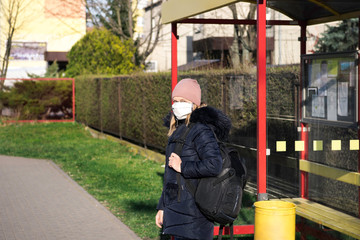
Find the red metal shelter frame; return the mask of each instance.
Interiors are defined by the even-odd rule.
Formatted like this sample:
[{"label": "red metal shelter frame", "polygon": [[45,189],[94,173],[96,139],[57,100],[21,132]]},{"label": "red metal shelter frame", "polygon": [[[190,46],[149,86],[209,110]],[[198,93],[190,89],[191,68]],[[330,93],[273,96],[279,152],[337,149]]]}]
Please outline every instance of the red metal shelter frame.
[{"label": "red metal shelter frame", "polygon": [[[269,24],[293,25],[297,22],[289,21],[266,21],[266,0],[258,0],[257,7],[257,20],[231,20],[209,19],[187,19],[177,22],[172,23],[171,45],[172,51],[171,63],[172,69],[171,71],[172,75],[172,91],[177,83],[177,23],[188,23],[195,24],[193,23],[214,24],[250,24],[254,25],[257,24],[257,64],[258,68],[257,75],[257,141],[257,192],[258,200],[267,200],[268,198],[266,190],[267,186],[266,178],[267,174],[267,163],[266,150],[267,146],[266,143],[267,139],[266,122],[266,25]],[[254,225],[234,226],[234,234],[254,234]],[[214,231],[214,235],[219,235],[219,227],[215,227]],[[224,234],[228,234],[229,229],[225,228]]]},{"label": "red metal shelter frame", "polygon": [[[359,82],[358,83],[358,137],[360,140],[360,101],[359,97],[360,91],[360,86]],[[359,202],[358,208],[359,214],[360,217],[360,186],[358,189],[359,198],[358,196]],[[359,19],[359,29],[358,33],[359,33],[358,39],[359,39],[358,47],[360,50],[360,16]],[[358,157],[358,172],[360,172],[360,152],[359,150]],[[359,81],[360,77],[360,61],[358,64],[358,81]]]},{"label": "red metal shelter frame", "polygon": [[[308,159],[308,125],[304,123],[300,122],[300,139],[304,142],[304,146],[305,150],[300,153],[300,158],[306,160]],[[303,171],[300,171],[300,197],[308,199],[308,173]],[[301,29],[300,46],[300,51],[301,55],[306,54],[306,26],[305,22],[300,24]],[[304,82],[300,81],[299,102],[301,102],[303,83]],[[301,106],[300,105],[299,118],[301,120],[302,116]],[[301,72],[302,70],[302,65],[301,67]]]},{"label": "red metal shelter frame", "polygon": [[15,122],[22,123],[41,122],[75,122],[75,79],[73,78],[1,78],[0,80],[27,81],[33,81],[31,80],[40,81],[72,81],[72,119],[62,119],[56,120],[58,119],[48,120],[9,120],[4,122],[13,123],[17,123]]},{"label": "red metal shelter frame", "polygon": [[[306,22],[298,21],[284,21],[280,20],[266,21],[266,0],[257,0],[257,20],[212,19],[197,19],[189,18],[176,22],[172,22],[171,45],[171,55],[172,91],[177,83],[177,34],[177,23],[202,24],[242,24],[257,25],[257,117],[257,200],[268,200],[267,189],[267,158],[266,154],[267,144],[266,117],[266,25],[297,25],[301,27],[300,46],[300,55],[306,54]],[[308,160],[308,128],[307,124],[300,122],[300,138],[304,143],[305,149],[300,154],[300,159]],[[308,198],[308,172],[300,171],[300,194],[302,198]],[[254,234],[254,225],[246,225],[244,226],[234,226],[234,234]],[[358,101],[358,109],[359,137],[360,140],[360,104]],[[358,170],[360,173],[360,152],[359,150]],[[215,227],[214,234],[217,235],[219,231],[219,227]],[[302,97],[302,84],[301,82],[299,96]],[[359,47],[360,45],[360,29],[359,31]],[[358,84],[358,92],[360,92],[360,84]],[[360,186],[359,188],[359,200],[360,198]],[[358,69],[360,77],[360,66]],[[225,229],[224,233],[230,230]],[[300,109],[300,119],[302,114]]]},{"label": "red metal shelter frame", "polygon": [[171,37],[172,55],[171,60],[172,58],[172,89],[174,88],[177,82],[177,24],[182,23],[197,24],[195,23],[208,24],[240,24],[257,25],[257,69],[258,67],[257,76],[257,112],[258,116],[257,121],[257,161],[258,165],[257,180],[258,188],[257,192],[258,196],[258,200],[267,200],[266,185],[267,166],[266,159],[266,142],[267,138],[266,125],[266,25],[298,25],[298,21],[283,21],[279,20],[271,21],[266,21],[266,0],[258,0],[257,9],[257,20],[245,20],[223,19],[191,19],[191,18],[172,23],[172,33]]}]

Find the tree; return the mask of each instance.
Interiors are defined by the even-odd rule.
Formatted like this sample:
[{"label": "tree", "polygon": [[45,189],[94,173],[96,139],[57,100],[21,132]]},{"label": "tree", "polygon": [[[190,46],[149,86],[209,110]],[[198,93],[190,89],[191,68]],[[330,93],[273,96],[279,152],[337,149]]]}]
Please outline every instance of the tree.
[{"label": "tree", "polygon": [[59,78],[63,75],[63,71],[59,71],[59,67],[56,60],[55,60],[46,70],[45,74],[41,76],[36,74],[28,73],[28,77],[33,78],[44,78],[42,77],[49,78]]},{"label": "tree", "polygon": [[[21,26],[22,22],[19,21],[20,16],[27,4],[24,0],[9,0],[7,1],[1,1],[0,8],[0,21],[3,21],[5,23],[4,26],[1,26],[1,33],[5,35],[0,38],[1,39],[6,39],[4,53],[1,52],[1,59],[0,61],[1,65],[0,74],[0,78],[6,78],[10,57],[11,48],[14,35],[17,29]],[[0,91],[2,91],[6,80],[0,80]],[[0,44],[2,48],[2,43],[0,43]],[[0,108],[1,110],[1,105]]]},{"label": "tree", "polygon": [[133,27],[132,27],[134,19],[133,20],[132,12],[131,1],[125,0],[109,0],[105,1],[93,0],[87,0],[86,3],[87,11],[89,15],[90,19],[95,27],[104,27],[112,31],[116,35],[123,39],[127,39],[132,38],[133,34]]},{"label": "tree", "polygon": [[[253,61],[256,54],[256,30],[254,25],[234,25],[234,39],[229,51],[233,67],[240,66],[240,63],[254,62]],[[256,4],[249,4],[249,10],[246,15],[245,19],[255,19],[256,9]],[[232,13],[233,19],[238,19],[238,11],[235,3],[228,6]],[[241,46],[242,52],[242,59],[240,59],[240,50],[239,46]],[[239,15],[244,15],[243,13]]]},{"label": "tree", "polygon": [[136,8],[141,0],[137,0],[133,1],[129,0],[86,0],[86,9],[93,25],[97,27],[105,27],[123,40],[133,40],[136,48],[135,58],[134,60],[137,65],[145,65],[146,58],[152,53],[159,39],[161,24],[161,11],[154,12],[153,0],[150,1],[150,11],[151,19],[154,19],[154,25],[151,21],[150,28],[150,34],[143,38],[137,37],[139,38],[134,39],[134,31],[137,14]]},{"label": "tree", "polygon": [[332,52],[347,51],[356,50],[358,43],[359,29],[358,24],[359,26],[359,21],[356,17],[355,19],[350,19],[344,20],[337,26],[331,26],[327,25],[327,29],[321,36],[318,40],[317,44],[315,46],[315,52],[319,53]]},{"label": "tree", "polygon": [[66,72],[66,76],[73,77],[82,74],[128,74],[135,70],[136,67],[132,60],[135,52],[135,48],[131,40],[121,40],[111,32],[103,28],[101,29],[95,29],[88,33],[74,45],[67,56],[69,60]]}]

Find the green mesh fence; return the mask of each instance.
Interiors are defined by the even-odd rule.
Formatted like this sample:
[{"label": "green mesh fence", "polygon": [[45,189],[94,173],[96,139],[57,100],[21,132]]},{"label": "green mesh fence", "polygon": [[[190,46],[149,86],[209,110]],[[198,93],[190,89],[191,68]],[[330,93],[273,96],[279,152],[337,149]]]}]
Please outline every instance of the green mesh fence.
[{"label": "green mesh fence", "polygon": [[[129,76],[111,77],[87,77],[81,76],[76,79],[76,107],[77,111],[76,120],[99,130],[136,143],[148,148],[163,152],[167,142],[167,128],[163,126],[163,119],[169,113],[171,106],[171,73],[143,73]],[[297,129],[299,122],[299,67],[287,67],[285,68],[268,68],[267,73],[267,115],[268,147],[271,153],[268,159],[268,187],[275,190],[277,196],[299,196],[299,175],[298,162],[299,152],[295,151],[294,142],[300,138]],[[256,75],[222,70],[190,73],[180,73],[178,79],[190,77],[198,80],[202,90],[202,101],[223,111],[231,118],[233,125],[230,136],[229,143],[238,148],[247,159],[250,181],[256,183]],[[316,176],[310,176],[310,197],[318,201],[343,210],[357,216],[358,191],[356,186],[338,182],[333,185],[333,181]],[[350,170],[356,172],[358,152],[334,152],[324,148],[323,152],[312,152],[309,145],[309,158],[324,164]],[[329,140],[339,135],[342,140],[356,138],[356,130],[312,125],[312,130],[309,135],[309,142],[322,134]],[[279,153],[276,148],[276,141],[287,141],[287,150]],[[335,190],[333,186],[338,186]]]}]

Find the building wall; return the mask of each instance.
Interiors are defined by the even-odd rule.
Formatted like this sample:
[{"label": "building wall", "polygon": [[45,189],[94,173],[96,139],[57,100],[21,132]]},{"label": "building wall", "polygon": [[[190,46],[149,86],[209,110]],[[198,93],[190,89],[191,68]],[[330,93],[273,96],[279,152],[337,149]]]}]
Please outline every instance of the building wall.
[{"label": "building wall", "polygon": [[[85,8],[81,0],[0,0],[4,11],[4,7],[10,2],[17,2],[21,4],[21,10],[18,16],[17,27],[14,33],[13,44],[12,58],[10,62],[7,77],[27,77],[27,73],[44,74],[48,65],[45,59],[45,52],[68,52],[71,48],[80,38],[86,34],[86,23]],[[5,12],[1,13],[1,25],[0,29],[1,35],[1,56],[4,53],[6,40],[5,34],[8,28],[5,17]]]},{"label": "building wall", "polygon": [[[160,33],[161,37],[156,48],[152,54],[151,53],[147,59],[147,63],[148,62],[154,63],[156,67],[155,71],[166,71],[171,69],[171,25],[170,24],[163,26]],[[179,24],[177,29],[179,38],[177,43],[178,53],[177,59],[178,63],[178,66],[188,63],[189,59],[188,54],[189,43],[189,37],[193,37],[191,25],[187,25]]]},{"label": "building wall", "polygon": [[[298,39],[300,36],[300,26],[274,26],[275,45],[274,52],[274,65],[296,64],[300,63],[300,43]],[[306,54],[312,54],[317,40],[321,35],[327,28],[326,25],[336,25],[340,22],[331,22],[326,24],[320,24],[309,26],[307,28],[306,35],[307,39],[306,46]],[[283,14],[274,11],[273,15],[275,20],[291,20]]]},{"label": "building wall", "polygon": [[144,32],[144,16],[145,12],[144,8],[148,5],[148,0],[137,0],[133,1],[133,9],[135,9],[135,17],[136,15],[134,30],[134,39],[140,38],[143,36]]},{"label": "building wall", "polygon": [[[147,58],[147,62],[152,64],[155,68],[149,71],[168,71],[171,67],[171,24],[161,25],[160,37],[156,47],[153,53]],[[192,46],[189,46],[189,37],[193,37],[193,26],[190,24],[178,24],[178,34],[179,38],[178,43],[178,65],[182,65],[187,63],[188,59],[188,53],[187,49]],[[151,20],[154,26],[157,19],[150,19],[150,10],[152,9],[147,8],[144,15],[144,33],[143,38],[149,37],[149,34],[153,34],[153,40],[155,37],[155,32],[150,33],[150,26]],[[161,4],[160,4],[153,8],[153,16],[157,15],[161,9]],[[157,1],[154,1],[155,4]]]},{"label": "building wall", "polygon": [[[300,36],[300,26],[270,26],[267,30],[267,37],[274,38],[274,50],[269,54],[273,65],[278,65],[296,64],[300,63],[300,43],[298,39]],[[191,59],[189,56],[189,49],[193,49],[189,45],[189,40],[191,37],[194,41],[211,37],[232,37],[234,33],[234,29],[233,25],[219,25],[197,24],[178,24],[178,33],[179,37],[178,44],[178,66],[188,63]],[[148,57],[147,61],[152,61],[157,63],[157,67],[156,71],[163,71],[171,69],[171,28],[170,24],[162,25],[161,38],[157,46],[153,53]],[[307,27],[307,53],[312,54],[317,38],[326,30],[326,23]],[[232,19],[232,13],[228,7],[219,9],[195,16],[195,18]],[[246,19],[250,7],[250,3],[236,3],[238,19]],[[282,14],[268,8],[267,15],[267,20],[291,20]],[[150,23],[149,12],[145,11],[144,18],[144,37],[149,34],[149,21]],[[327,23],[327,25],[333,25],[339,22]],[[161,6],[157,6],[156,11],[160,11]]]}]

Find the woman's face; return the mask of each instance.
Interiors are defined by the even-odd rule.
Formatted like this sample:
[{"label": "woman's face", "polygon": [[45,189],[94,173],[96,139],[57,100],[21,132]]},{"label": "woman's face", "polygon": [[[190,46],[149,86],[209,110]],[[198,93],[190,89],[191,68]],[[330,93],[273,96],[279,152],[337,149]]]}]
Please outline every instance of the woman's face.
[{"label": "woman's face", "polygon": [[175,97],[173,98],[173,102],[172,109],[173,113],[178,120],[186,119],[192,112],[196,107],[192,102],[184,98],[180,97]]},{"label": "woman's face", "polygon": [[180,97],[174,97],[173,100],[174,104],[176,102],[186,102],[190,103],[192,102],[184,98]]}]

